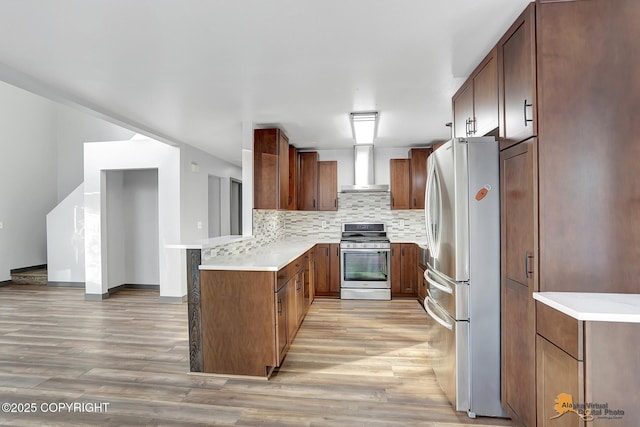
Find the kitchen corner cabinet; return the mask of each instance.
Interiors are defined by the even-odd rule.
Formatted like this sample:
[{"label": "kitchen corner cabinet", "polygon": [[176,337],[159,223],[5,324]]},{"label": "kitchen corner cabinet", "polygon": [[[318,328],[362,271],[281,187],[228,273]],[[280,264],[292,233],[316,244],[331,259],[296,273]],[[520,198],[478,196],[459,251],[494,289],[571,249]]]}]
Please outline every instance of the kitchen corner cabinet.
[{"label": "kitchen corner cabinet", "polygon": [[484,136],[498,129],[499,122],[498,117],[498,94],[497,49],[493,48],[476,68],[468,79],[452,98],[454,136],[459,137]]},{"label": "kitchen corner cabinet", "polygon": [[273,128],[269,129],[254,129],[254,209],[287,209],[289,205],[289,149],[288,138],[280,129]]},{"label": "kitchen corner cabinet", "polygon": [[497,44],[499,93],[500,148],[504,149],[519,142],[536,135],[537,129],[536,72],[536,28],[535,3],[531,3],[518,18]]},{"label": "kitchen corner cabinet", "polygon": [[[639,414],[638,397],[640,371],[637,362],[637,350],[640,346],[640,324],[602,321],[579,321],[536,300],[537,324],[536,347],[537,418],[539,427],[569,426],[614,425],[624,427],[637,427]],[[585,422],[577,414],[570,411],[559,416],[565,409],[555,406],[559,395],[561,402],[599,404],[608,406],[591,408],[592,420]]]},{"label": "kitchen corner cabinet", "polygon": [[321,297],[327,297],[340,298],[340,263],[339,244],[316,244],[315,261],[315,266],[316,270],[315,279],[315,295]]},{"label": "kitchen corner cabinet", "polygon": [[317,192],[318,196],[318,210],[323,211],[333,211],[338,210],[337,179],[337,161],[318,161],[317,164],[318,170],[317,174],[318,178],[318,188]]},{"label": "kitchen corner cabinet", "polygon": [[410,159],[390,159],[390,186],[391,208],[392,210],[399,209],[411,209],[411,178]]},{"label": "kitchen corner cabinet", "polygon": [[417,278],[415,273],[417,262],[417,246],[412,243],[391,243],[391,291],[392,297],[410,297],[415,298],[417,295]]},{"label": "kitchen corner cabinet", "polygon": [[532,294],[537,291],[536,246],[536,235],[535,220],[536,216],[535,181],[535,157],[536,139],[532,138],[500,153],[501,197],[501,366],[502,375],[501,396],[503,406],[518,425],[527,426],[535,426],[535,406],[531,404],[535,399],[535,315]]},{"label": "kitchen corner cabinet", "polygon": [[424,209],[425,201],[425,194],[427,174],[427,159],[431,152],[431,148],[411,148],[409,152],[410,168],[411,190],[410,200],[411,204],[411,209]]}]

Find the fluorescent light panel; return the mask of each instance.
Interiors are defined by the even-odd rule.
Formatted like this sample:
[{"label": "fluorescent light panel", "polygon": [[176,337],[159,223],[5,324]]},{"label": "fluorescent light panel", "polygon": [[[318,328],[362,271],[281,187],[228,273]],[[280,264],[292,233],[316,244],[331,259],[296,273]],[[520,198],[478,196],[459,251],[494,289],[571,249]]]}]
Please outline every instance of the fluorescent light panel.
[{"label": "fluorescent light panel", "polygon": [[377,112],[364,112],[360,113],[350,113],[350,117],[352,125],[353,135],[356,145],[367,144],[372,144],[374,140],[376,131],[378,114]]}]

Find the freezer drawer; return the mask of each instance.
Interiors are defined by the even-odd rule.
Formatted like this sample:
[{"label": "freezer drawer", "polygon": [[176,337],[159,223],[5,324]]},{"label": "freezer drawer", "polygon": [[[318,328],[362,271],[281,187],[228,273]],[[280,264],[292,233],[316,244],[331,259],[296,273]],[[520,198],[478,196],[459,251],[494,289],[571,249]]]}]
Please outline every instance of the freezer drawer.
[{"label": "freezer drawer", "polygon": [[469,286],[468,282],[456,282],[452,281],[428,266],[424,273],[424,278],[428,284],[428,290],[434,302],[444,309],[452,317],[457,320],[469,320]]},{"label": "freezer drawer", "polygon": [[469,361],[469,321],[456,321],[437,305],[429,295],[425,300],[425,308],[433,322],[433,326],[430,330],[430,357],[438,383],[454,408],[458,411],[470,411],[470,384]]}]

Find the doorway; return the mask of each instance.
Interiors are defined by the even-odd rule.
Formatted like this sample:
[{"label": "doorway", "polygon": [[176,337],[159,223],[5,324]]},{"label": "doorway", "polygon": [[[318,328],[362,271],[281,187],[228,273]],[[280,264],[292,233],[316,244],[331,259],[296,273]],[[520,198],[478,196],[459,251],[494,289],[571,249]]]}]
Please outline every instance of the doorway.
[{"label": "doorway", "polygon": [[230,207],[230,235],[242,235],[242,182],[238,180],[231,178]]}]

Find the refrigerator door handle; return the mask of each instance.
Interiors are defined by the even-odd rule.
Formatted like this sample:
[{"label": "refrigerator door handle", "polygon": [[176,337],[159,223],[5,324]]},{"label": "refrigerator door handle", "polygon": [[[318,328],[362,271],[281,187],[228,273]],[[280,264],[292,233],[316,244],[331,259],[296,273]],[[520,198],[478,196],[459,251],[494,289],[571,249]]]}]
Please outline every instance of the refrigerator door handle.
[{"label": "refrigerator door handle", "polygon": [[443,292],[444,292],[448,294],[453,294],[453,289],[450,287],[439,283],[435,280],[430,277],[430,270],[425,270],[424,277],[427,282],[431,285]]},{"label": "refrigerator door handle", "polygon": [[436,314],[435,313],[429,306],[431,304],[435,304],[432,299],[428,296],[425,300],[425,304],[424,305],[425,309],[431,318],[442,326],[448,329],[448,330],[452,330],[453,328],[453,324],[443,319]]},{"label": "refrigerator door handle", "polygon": [[430,189],[434,165],[433,164],[433,160],[429,159],[427,164],[428,168],[426,187],[425,202],[425,214],[426,230],[427,244],[430,250],[433,250],[434,246],[433,245],[434,243],[431,234],[431,218],[430,214],[431,198],[431,193]]}]

